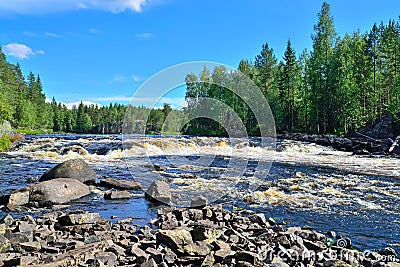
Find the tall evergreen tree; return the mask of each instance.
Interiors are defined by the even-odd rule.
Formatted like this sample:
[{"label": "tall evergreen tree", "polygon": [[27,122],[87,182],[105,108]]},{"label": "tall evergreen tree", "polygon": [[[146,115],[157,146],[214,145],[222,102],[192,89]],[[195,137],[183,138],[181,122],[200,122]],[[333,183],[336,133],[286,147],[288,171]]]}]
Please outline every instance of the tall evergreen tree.
[{"label": "tall evergreen tree", "polygon": [[309,74],[312,95],[311,104],[313,115],[314,130],[319,133],[324,133],[331,132],[335,125],[333,111],[335,107],[334,99],[335,97],[334,87],[332,85],[332,70],[331,66],[334,46],[336,41],[336,31],[335,31],[333,18],[330,14],[330,7],[328,3],[324,2],[321,10],[318,14],[318,21],[314,28],[314,34],[312,35],[313,49],[311,53]]}]

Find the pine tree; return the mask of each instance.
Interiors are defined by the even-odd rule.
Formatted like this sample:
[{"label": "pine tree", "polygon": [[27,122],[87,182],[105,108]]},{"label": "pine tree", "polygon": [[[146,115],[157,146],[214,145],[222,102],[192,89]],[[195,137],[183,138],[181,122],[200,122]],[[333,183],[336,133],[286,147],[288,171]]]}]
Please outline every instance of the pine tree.
[{"label": "pine tree", "polygon": [[311,53],[309,74],[312,97],[311,102],[311,106],[313,114],[312,118],[316,132],[323,133],[331,132],[334,127],[334,117],[333,111],[335,107],[334,99],[335,97],[334,87],[332,85],[332,73],[331,62],[336,39],[336,31],[335,31],[333,19],[330,14],[330,7],[328,3],[324,2],[321,10],[318,15],[318,22],[314,27],[315,32],[312,36],[313,44],[313,50]]}]

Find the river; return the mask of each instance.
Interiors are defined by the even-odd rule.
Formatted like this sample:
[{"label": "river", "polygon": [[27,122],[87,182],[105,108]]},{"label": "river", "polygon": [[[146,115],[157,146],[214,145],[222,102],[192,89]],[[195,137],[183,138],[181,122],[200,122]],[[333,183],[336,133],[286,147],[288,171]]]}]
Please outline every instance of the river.
[{"label": "river", "polygon": [[[280,140],[276,141],[276,150],[261,146],[259,140],[255,139],[248,140],[206,137],[164,136],[131,136],[127,138],[121,135],[28,135],[12,151],[0,154],[0,167],[1,193],[4,194],[33,182],[39,178],[46,170],[65,160],[80,157],[86,160],[98,175],[100,179],[108,177],[119,179],[133,179],[141,182],[145,185],[160,176],[169,180],[178,205],[183,203],[199,192],[231,209],[240,208],[249,208],[263,213],[267,216],[292,225],[307,226],[323,232],[333,230],[343,236],[351,238],[354,246],[363,250],[392,246],[398,253],[400,249],[400,159],[384,157],[355,156],[347,152],[336,151],[331,148],[296,141]],[[139,225],[148,224],[151,219],[156,217],[156,208],[151,206],[143,197],[142,191],[135,192],[137,197],[123,201],[114,201],[104,200],[100,190],[93,190],[92,194],[88,197],[72,203],[70,209],[80,209],[99,212],[103,217],[119,216],[118,219],[133,218],[133,223]],[[262,181],[252,178],[256,172],[264,177]],[[153,170],[153,165],[162,166],[158,171]],[[25,213],[12,213],[16,217],[21,216]],[[33,209],[25,212],[36,214]],[[0,216],[5,214],[2,208]]]}]

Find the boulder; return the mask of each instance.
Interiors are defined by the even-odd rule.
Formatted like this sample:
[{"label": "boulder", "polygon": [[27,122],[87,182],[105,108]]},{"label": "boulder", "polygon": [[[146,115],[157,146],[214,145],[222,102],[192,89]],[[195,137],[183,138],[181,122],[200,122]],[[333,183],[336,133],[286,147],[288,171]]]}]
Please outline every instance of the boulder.
[{"label": "boulder", "polygon": [[141,188],[141,184],[137,182],[124,180],[120,180],[111,178],[105,178],[100,181],[100,186],[108,188],[111,188],[125,190],[137,190]]},{"label": "boulder", "polygon": [[157,180],[156,179],[149,187],[145,193],[145,198],[149,200],[150,201],[159,202],[163,203],[168,204],[170,203],[172,198],[170,189],[169,185],[165,181]]},{"label": "boulder", "polygon": [[58,178],[50,181],[46,181],[30,186],[29,191],[30,198],[30,202],[37,202],[40,204],[48,204],[46,203],[55,204],[62,204],[82,197],[90,194],[89,187],[81,182],[75,179],[65,178]]},{"label": "boulder", "polygon": [[78,180],[83,183],[88,184],[97,184],[97,176],[96,174],[83,159],[71,159],[59,164],[46,172],[40,177],[39,181],[45,181],[54,179],[59,178],[72,178]]}]

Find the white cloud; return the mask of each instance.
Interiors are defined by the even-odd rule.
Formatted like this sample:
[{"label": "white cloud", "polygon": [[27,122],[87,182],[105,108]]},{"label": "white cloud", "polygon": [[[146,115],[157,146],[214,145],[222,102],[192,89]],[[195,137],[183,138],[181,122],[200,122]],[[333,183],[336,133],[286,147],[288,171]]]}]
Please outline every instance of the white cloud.
[{"label": "white cloud", "polygon": [[167,103],[171,105],[176,108],[177,107],[183,107],[187,106],[185,99],[182,97],[163,97],[159,99],[159,97],[144,97],[136,98],[138,97],[118,96],[112,96],[108,97],[93,98],[92,101],[105,102],[129,102],[133,104],[134,106],[138,106],[143,105],[149,107],[157,107],[164,104],[165,103]]},{"label": "white cloud", "polygon": [[57,0],[57,4],[54,4],[54,0],[4,0],[0,2],[0,13],[7,13],[32,14],[44,14],[64,11],[86,9],[99,9],[114,13],[124,12],[128,10],[136,12],[141,12],[143,8],[150,0]]},{"label": "white cloud", "polygon": [[45,53],[44,50],[36,50],[35,53],[38,54],[44,54]]},{"label": "white cloud", "polygon": [[136,38],[141,40],[145,40],[153,38],[153,34],[149,33],[143,33],[141,34],[136,34],[135,36]]},{"label": "white cloud", "polygon": [[[27,59],[31,56],[35,55],[35,52],[33,52],[32,48],[24,44],[15,43],[11,43],[4,46],[3,47],[4,53],[9,56],[15,57],[19,59]],[[43,50],[39,50],[37,53],[39,54],[43,54],[44,52]]]},{"label": "white cloud", "polygon": [[63,38],[63,36],[55,33],[49,32],[45,32],[45,35],[49,37],[59,38]]},{"label": "white cloud", "polygon": [[90,28],[89,31],[89,33],[94,34],[101,34],[104,33],[100,30],[95,28]]},{"label": "white cloud", "polygon": [[139,82],[143,80],[143,78],[139,76],[135,75],[132,75],[132,80],[135,82]]},{"label": "white cloud", "polygon": [[86,5],[82,3],[78,3],[77,6],[78,9],[88,9],[87,5]]},{"label": "white cloud", "polygon": [[31,37],[38,35],[34,32],[33,32],[26,31],[22,33],[25,35]]},{"label": "white cloud", "polygon": [[70,109],[70,111],[73,107],[74,105],[77,108],[81,102],[85,105],[87,106],[94,105],[99,107],[103,107],[102,106],[100,103],[96,103],[91,101],[81,101],[77,102],[63,103],[61,104],[63,104],[68,108],[66,109]]}]

